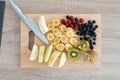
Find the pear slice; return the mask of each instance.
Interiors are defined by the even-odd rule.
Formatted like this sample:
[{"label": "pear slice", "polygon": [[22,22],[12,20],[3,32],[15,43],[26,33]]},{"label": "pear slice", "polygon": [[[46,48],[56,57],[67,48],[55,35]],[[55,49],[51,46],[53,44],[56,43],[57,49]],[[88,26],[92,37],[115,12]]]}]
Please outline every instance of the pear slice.
[{"label": "pear slice", "polygon": [[38,46],[34,44],[32,50],[29,60],[31,61],[35,61],[38,57]]},{"label": "pear slice", "polygon": [[61,56],[60,63],[59,62],[59,67],[60,69],[63,65],[64,66],[65,63],[67,58],[66,53],[63,52]]},{"label": "pear slice", "polygon": [[61,53],[62,52],[56,51],[54,51],[51,56],[48,62],[48,66],[51,67],[52,67],[55,62]]},{"label": "pear slice", "polygon": [[43,59],[45,50],[45,46],[40,46],[39,49],[39,53],[38,62],[41,63],[43,62]]},{"label": "pear slice", "polygon": [[50,56],[53,48],[53,45],[52,45],[48,46],[48,47],[45,53],[44,58],[44,62],[48,62]]}]

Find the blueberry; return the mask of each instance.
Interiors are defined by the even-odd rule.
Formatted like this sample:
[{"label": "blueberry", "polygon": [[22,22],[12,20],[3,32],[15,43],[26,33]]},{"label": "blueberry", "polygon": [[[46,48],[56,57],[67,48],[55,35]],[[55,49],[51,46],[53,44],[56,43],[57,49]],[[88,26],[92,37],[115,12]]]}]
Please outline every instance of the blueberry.
[{"label": "blueberry", "polygon": [[78,18],[75,18],[76,21],[78,21]]},{"label": "blueberry", "polygon": [[97,28],[93,28],[93,31],[97,30],[95,29]]},{"label": "blueberry", "polygon": [[88,20],[88,23],[91,23],[91,20]]},{"label": "blueberry", "polygon": [[96,38],[94,36],[93,40],[96,41]]},{"label": "blueberry", "polygon": [[68,15],[67,14],[66,19],[70,19],[70,16]]},{"label": "blueberry", "polygon": [[80,32],[76,32],[77,35],[80,35]]},{"label": "blueberry", "polygon": [[95,37],[98,35],[96,33],[92,35]]},{"label": "blueberry", "polygon": [[94,48],[91,44],[90,49],[94,49]]},{"label": "blueberry", "polygon": [[94,21],[93,19],[92,23],[96,23],[95,19]]},{"label": "blueberry", "polygon": [[80,38],[81,41],[83,38]]},{"label": "blueberry", "polygon": [[98,25],[95,25],[95,28],[98,28]]},{"label": "blueberry", "polygon": [[81,36],[84,34],[81,32],[80,35]]},{"label": "blueberry", "polygon": [[96,42],[93,42],[93,45],[96,45]]},{"label": "blueberry", "polygon": [[91,37],[94,35],[90,34],[90,38]]}]

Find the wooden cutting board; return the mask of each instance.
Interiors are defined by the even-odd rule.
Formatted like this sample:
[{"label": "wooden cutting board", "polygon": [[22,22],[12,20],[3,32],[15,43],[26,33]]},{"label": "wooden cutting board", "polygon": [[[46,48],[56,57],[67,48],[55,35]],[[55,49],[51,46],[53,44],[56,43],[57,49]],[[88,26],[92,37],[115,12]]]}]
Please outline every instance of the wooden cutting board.
[{"label": "wooden cutting board", "polygon": [[[95,49],[93,49],[97,52],[98,56],[95,62],[93,63],[95,64],[89,64],[89,63],[84,61],[83,57],[81,57],[81,59],[75,62],[68,60],[67,61],[64,66],[63,68],[75,69],[86,68],[100,68],[101,66],[101,52],[102,54],[101,49],[101,35],[102,37],[101,32],[101,15],[99,14],[26,14],[26,16],[31,17],[33,17],[35,20],[37,24],[37,22],[38,18],[42,15],[44,15],[46,19],[46,21],[47,23],[53,21],[51,20],[58,18],[56,19],[60,19],[65,18],[66,15],[71,15],[79,18],[82,17],[85,19],[85,22],[89,20],[96,20],[96,24],[100,27],[96,30],[97,34],[97,42],[96,40],[97,44],[95,45]],[[30,35],[30,31],[31,31],[21,20],[21,26],[20,28],[21,32],[20,30],[21,34],[20,32],[21,36],[20,34],[21,40],[21,45],[20,43],[21,49],[21,67],[24,68],[46,68],[48,67],[46,63],[41,63],[43,64],[38,63],[38,61],[30,62],[29,59],[31,52],[30,48],[28,47],[33,45],[30,43],[33,42],[33,43],[39,45],[37,46],[41,45],[45,45],[47,48],[47,45],[46,45],[42,42],[35,36],[31,37]],[[55,64],[54,67],[55,68],[57,68],[58,67],[59,59],[58,59]]]}]

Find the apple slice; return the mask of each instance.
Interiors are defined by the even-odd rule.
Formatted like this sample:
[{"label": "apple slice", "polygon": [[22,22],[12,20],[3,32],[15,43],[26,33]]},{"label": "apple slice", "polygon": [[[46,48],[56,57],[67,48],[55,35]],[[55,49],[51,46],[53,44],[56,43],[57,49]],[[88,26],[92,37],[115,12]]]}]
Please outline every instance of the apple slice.
[{"label": "apple slice", "polygon": [[54,51],[50,57],[49,61],[48,62],[48,66],[51,67],[52,67],[55,62],[60,54],[62,53],[58,51]]},{"label": "apple slice", "polygon": [[40,46],[39,49],[39,53],[38,62],[41,63],[43,62],[43,58],[45,50],[45,46]]},{"label": "apple slice", "polygon": [[61,56],[60,63],[59,64],[59,68],[61,68],[65,63],[67,58],[66,53],[63,52]]},{"label": "apple slice", "polygon": [[29,60],[31,61],[35,61],[38,57],[38,46],[34,44],[32,50]]},{"label": "apple slice", "polygon": [[50,56],[53,48],[53,45],[52,45],[48,46],[48,47],[45,53],[44,58],[44,62],[48,62]]}]

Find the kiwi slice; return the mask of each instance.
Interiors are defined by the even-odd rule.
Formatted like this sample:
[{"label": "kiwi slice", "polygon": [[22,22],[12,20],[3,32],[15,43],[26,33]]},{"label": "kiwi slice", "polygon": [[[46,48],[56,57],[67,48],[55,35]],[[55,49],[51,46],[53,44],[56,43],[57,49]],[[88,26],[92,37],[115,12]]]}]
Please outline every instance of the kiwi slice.
[{"label": "kiwi slice", "polygon": [[75,61],[79,59],[80,59],[81,53],[79,49],[73,48],[69,50],[68,53],[68,59]]},{"label": "kiwi slice", "polygon": [[81,41],[79,46],[78,47],[80,50],[85,51],[89,50],[89,48],[90,46],[88,41],[84,40],[82,41]]},{"label": "kiwi slice", "polygon": [[95,63],[94,62],[90,54],[86,53],[84,53],[85,59],[91,64]]}]

